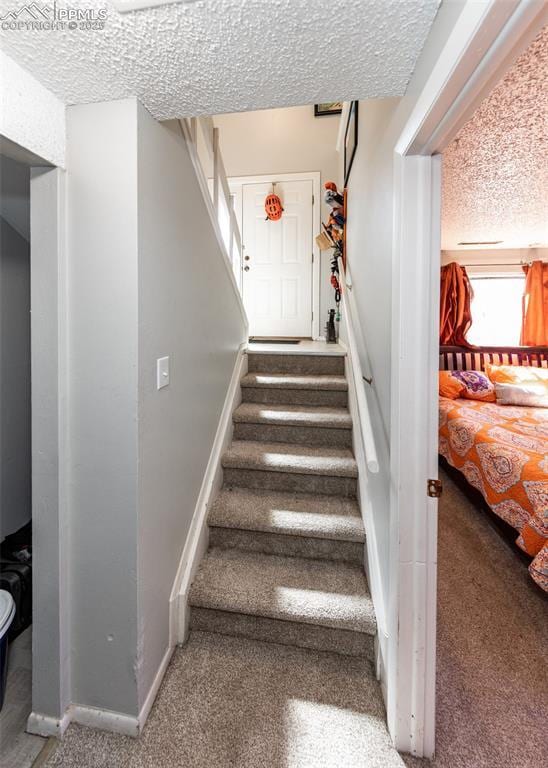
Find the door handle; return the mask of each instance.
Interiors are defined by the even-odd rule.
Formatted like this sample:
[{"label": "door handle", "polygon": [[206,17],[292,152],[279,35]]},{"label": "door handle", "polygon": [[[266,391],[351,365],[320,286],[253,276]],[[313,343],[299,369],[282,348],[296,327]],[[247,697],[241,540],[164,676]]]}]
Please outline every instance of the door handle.
[{"label": "door handle", "polygon": [[244,268],[244,271],[249,271],[250,269],[250,267],[246,265]]},{"label": "door handle", "polygon": [[245,261],[249,261],[250,260],[250,256],[248,255],[247,254],[244,258]]}]

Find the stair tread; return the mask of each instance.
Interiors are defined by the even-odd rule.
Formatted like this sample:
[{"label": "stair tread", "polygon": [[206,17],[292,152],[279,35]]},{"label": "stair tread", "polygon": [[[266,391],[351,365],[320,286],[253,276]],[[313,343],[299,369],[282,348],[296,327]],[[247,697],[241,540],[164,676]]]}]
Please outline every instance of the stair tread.
[{"label": "stair tread", "polygon": [[361,516],[356,500],[344,497],[267,491],[255,491],[250,489],[238,488],[232,490],[224,488],[212,505],[208,521],[210,526],[294,536],[357,542],[365,542],[365,533]]},{"label": "stair tread", "polygon": [[192,606],[360,632],[375,635],[376,625],[374,610],[364,574],[360,566],[348,564],[229,550],[210,549],[202,561],[190,591],[189,599]]},{"label": "stair tread", "polygon": [[290,443],[277,443],[249,441],[233,441],[232,446],[223,454],[222,465],[226,468],[249,469],[273,472],[285,472],[299,474],[306,474],[356,478],[358,474],[356,462],[350,449],[298,445]]},{"label": "stair tread", "polygon": [[345,376],[339,375],[316,374],[312,375],[277,373],[255,373],[251,372],[242,377],[241,382],[241,387],[268,388],[301,389],[324,390],[347,391],[348,385]]},{"label": "stair tread", "polygon": [[242,403],[235,411],[233,415],[233,421],[241,423],[264,424],[286,426],[313,427],[352,429],[352,421],[348,409],[340,407],[318,406],[269,405],[254,403]]}]

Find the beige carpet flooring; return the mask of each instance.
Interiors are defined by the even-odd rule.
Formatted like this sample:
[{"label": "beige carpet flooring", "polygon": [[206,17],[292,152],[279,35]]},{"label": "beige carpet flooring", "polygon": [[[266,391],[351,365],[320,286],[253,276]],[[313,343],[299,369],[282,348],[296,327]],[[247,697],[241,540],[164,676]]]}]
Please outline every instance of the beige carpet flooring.
[{"label": "beige carpet flooring", "polygon": [[[364,671],[364,660],[196,632],[186,647],[177,651],[140,742],[72,725],[46,768],[314,768],[390,768],[403,764],[388,744],[378,687]],[[548,683],[546,678],[547,600],[528,575],[526,566],[501,539],[484,514],[474,508],[448,477],[444,476],[444,494],[440,503],[437,751],[434,763],[403,756],[408,768],[539,768],[546,765]]]},{"label": "beige carpet flooring", "polygon": [[50,768],[404,768],[400,757],[390,744],[379,688],[366,660],[213,634],[193,632],[187,646],[176,651],[157,700],[140,741],[75,726],[70,727],[57,751],[45,765]]},{"label": "beige carpet flooring", "polygon": [[548,600],[529,577],[526,563],[520,560],[494,528],[484,513],[474,507],[448,476],[443,474],[444,489],[439,513],[438,605],[437,756],[431,763],[405,756],[406,765],[413,768],[540,768],[548,764]]}]

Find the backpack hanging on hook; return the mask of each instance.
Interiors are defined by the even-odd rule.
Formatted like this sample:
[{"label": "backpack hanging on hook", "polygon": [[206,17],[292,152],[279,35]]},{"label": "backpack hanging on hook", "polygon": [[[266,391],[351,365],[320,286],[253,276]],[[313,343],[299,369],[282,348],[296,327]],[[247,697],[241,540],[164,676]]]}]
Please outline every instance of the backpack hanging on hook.
[{"label": "backpack hanging on hook", "polygon": [[271,193],[267,195],[264,206],[266,214],[266,220],[276,221],[280,219],[284,210],[279,196],[275,194],[275,183],[272,183],[272,189]]}]

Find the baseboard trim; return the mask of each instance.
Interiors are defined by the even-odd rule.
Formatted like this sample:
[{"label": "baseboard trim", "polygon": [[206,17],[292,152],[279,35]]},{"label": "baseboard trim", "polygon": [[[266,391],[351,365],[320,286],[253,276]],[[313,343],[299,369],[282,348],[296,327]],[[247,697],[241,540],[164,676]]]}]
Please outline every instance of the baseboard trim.
[{"label": "baseboard trim", "polygon": [[108,710],[93,707],[71,704],[60,719],[34,712],[29,715],[26,732],[45,737],[55,737],[61,740],[69,724],[74,722],[84,726],[130,736],[137,737],[140,732],[140,718]]},{"label": "baseboard trim", "polygon": [[55,737],[61,739],[71,721],[70,712],[68,708],[61,718],[56,718],[32,711],[27,719],[26,730],[28,733],[44,737]]},{"label": "baseboard trim", "polygon": [[175,644],[170,644],[163,657],[151,686],[139,713],[138,719],[139,733],[143,730],[166,672],[175,648]]},{"label": "baseboard trim", "polygon": [[224,404],[189,531],[182,555],[170,598],[170,641],[174,644],[183,644],[187,640],[189,615],[188,606],[188,593],[195,574],[208,546],[207,517],[210,505],[222,484],[222,472],[221,459],[232,438],[232,414],[241,401],[240,380],[247,371],[247,357],[246,353],[247,343],[242,343],[239,348]]},{"label": "baseboard trim", "polygon": [[133,737],[138,737],[140,730],[138,717],[120,713],[109,710],[86,706],[76,705],[69,706],[70,716],[70,722],[74,722],[87,727]]}]

